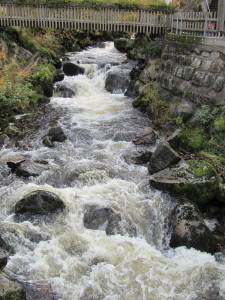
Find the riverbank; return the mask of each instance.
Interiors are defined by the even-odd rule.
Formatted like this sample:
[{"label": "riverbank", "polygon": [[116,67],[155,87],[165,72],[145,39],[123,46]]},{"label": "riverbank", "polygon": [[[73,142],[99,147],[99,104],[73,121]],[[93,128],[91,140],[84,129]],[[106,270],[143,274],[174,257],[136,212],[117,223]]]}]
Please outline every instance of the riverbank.
[{"label": "riverbank", "polygon": [[[141,37],[137,41],[127,40],[115,40],[116,48],[127,53],[129,57],[134,57],[140,62],[131,72],[132,81],[125,95],[134,97],[133,106],[149,116],[152,128],[160,133],[164,138],[165,142],[159,145],[149,162],[150,183],[153,187],[165,191],[176,197],[185,199],[196,204],[201,211],[203,216],[217,219],[219,223],[214,232],[220,250],[224,249],[225,241],[224,237],[225,227],[224,216],[225,164],[224,142],[225,138],[224,121],[225,117],[224,102],[224,89],[223,85],[224,79],[224,70],[223,53],[211,47],[186,47],[182,44],[171,44],[170,40],[162,40],[157,37],[151,40],[146,37]],[[183,241],[180,245],[197,247],[196,245]],[[202,171],[209,168],[212,172],[212,180],[211,184],[209,173]],[[204,245],[199,245],[200,249],[204,249]],[[220,86],[215,85],[220,81]],[[210,83],[206,80],[211,79]],[[192,170],[188,169],[193,166]]]}]

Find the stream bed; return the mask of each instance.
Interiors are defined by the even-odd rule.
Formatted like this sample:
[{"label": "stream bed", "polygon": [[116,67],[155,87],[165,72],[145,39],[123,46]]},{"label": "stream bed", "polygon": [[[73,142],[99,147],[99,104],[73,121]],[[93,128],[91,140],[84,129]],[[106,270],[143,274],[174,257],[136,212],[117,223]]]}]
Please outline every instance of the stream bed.
[{"label": "stream bed", "polygon": [[[28,299],[33,300],[55,299],[59,300],[167,300],[225,300],[225,265],[221,262],[217,262],[212,255],[183,247],[173,249],[169,248],[170,231],[169,218],[175,205],[174,200],[167,195],[150,188],[147,165],[137,165],[127,162],[125,156],[145,147],[134,145],[131,140],[149,124],[149,120],[138,111],[133,109],[132,100],[119,91],[113,95],[105,90],[105,80],[108,72],[116,70],[131,70],[135,62],[128,61],[125,54],[118,53],[112,42],[106,42],[104,48],[93,47],[78,53],[67,53],[70,62],[78,63],[85,68],[85,74],[70,77],[66,76],[62,84],[73,90],[75,95],[71,98],[53,96],[50,104],[59,114],[57,122],[67,136],[67,140],[62,143],[55,143],[53,148],[46,148],[41,141],[50,128],[43,122],[42,128],[34,132],[27,149],[4,147],[0,152],[0,169],[2,175],[0,185],[1,205],[0,226],[6,230],[15,253],[11,255],[5,271],[9,275],[25,285]],[[29,193],[38,190],[46,190],[58,195],[65,203],[67,209],[56,214],[40,216],[18,217],[13,214],[15,203]],[[108,235],[106,231],[107,224],[103,224],[97,231],[84,226],[84,215],[88,209],[97,207],[112,209],[119,218],[119,227]],[[12,174],[6,163],[10,157],[17,154],[43,162],[41,175],[34,177],[25,178]]]}]

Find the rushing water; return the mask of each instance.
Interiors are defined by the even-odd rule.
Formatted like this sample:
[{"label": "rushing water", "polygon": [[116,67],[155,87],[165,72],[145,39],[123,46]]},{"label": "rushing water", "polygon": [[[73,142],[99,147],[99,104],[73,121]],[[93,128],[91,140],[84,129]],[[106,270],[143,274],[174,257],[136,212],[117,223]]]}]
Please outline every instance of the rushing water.
[{"label": "rushing water", "polygon": [[[85,74],[72,77],[65,77],[63,83],[73,89],[77,94],[72,98],[53,97],[50,104],[61,113],[58,123],[63,129],[68,138],[64,143],[56,143],[54,148],[50,149],[43,146],[41,140],[48,130],[44,127],[35,133],[29,150],[10,149],[6,148],[1,150],[1,226],[10,228],[11,242],[16,250],[16,254],[10,257],[6,272],[26,285],[29,299],[95,300],[128,300],[162,300],[166,299],[175,300],[211,300],[224,299],[225,284],[222,279],[225,274],[225,266],[221,263],[216,262],[212,255],[183,247],[171,250],[168,246],[169,234],[167,221],[174,206],[173,201],[163,194],[149,188],[147,167],[127,163],[123,156],[137,149],[132,143],[132,138],[148,124],[148,120],[132,108],[131,100],[122,94],[110,94],[104,88],[106,73],[116,68],[131,68],[132,64],[126,61],[126,56],[116,51],[112,43],[106,43],[106,48],[92,48],[79,53],[69,53],[69,60],[79,62],[85,69]],[[15,218],[13,211],[14,204],[25,195],[37,189],[42,189],[53,192],[62,198],[66,205],[66,210],[56,215],[32,218],[27,220]],[[107,235],[104,230],[92,230],[84,227],[83,216],[85,207],[91,204],[112,208],[122,216],[123,234]],[[5,166],[8,158],[17,153],[48,162],[40,176],[28,179],[17,177]],[[39,243],[29,238],[28,232],[33,232],[42,237]],[[129,225],[137,229],[137,237],[129,236]]]}]

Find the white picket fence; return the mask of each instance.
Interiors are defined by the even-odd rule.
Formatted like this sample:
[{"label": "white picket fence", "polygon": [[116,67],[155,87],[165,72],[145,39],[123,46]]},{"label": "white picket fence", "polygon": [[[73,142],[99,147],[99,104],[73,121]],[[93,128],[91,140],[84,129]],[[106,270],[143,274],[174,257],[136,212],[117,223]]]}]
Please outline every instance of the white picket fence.
[{"label": "white picket fence", "polygon": [[202,12],[184,12],[182,13],[177,13],[172,16],[171,17],[171,33],[183,35],[183,34],[188,35],[202,36],[209,37],[220,38],[224,38],[225,34],[224,30],[219,32],[218,27],[218,17],[217,12],[212,12],[204,15]]}]

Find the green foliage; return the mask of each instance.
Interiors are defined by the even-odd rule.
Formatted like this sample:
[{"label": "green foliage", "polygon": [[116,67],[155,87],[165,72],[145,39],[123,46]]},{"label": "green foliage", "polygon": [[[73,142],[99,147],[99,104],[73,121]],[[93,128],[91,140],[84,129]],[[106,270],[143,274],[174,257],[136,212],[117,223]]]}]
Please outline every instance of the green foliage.
[{"label": "green foliage", "polygon": [[156,41],[151,41],[153,42],[148,43],[145,48],[144,52],[147,58],[151,58],[153,59],[162,57],[161,56],[162,46],[160,42]]},{"label": "green foliage", "polygon": [[44,58],[49,61],[54,60],[57,56],[61,54],[62,50],[62,47],[57,37],[57,35],[55,35],[55,31],[51,29],[29,29],[23,28],[19,30],[19,37],[21,45],[25,48],[31,51],[32,53],[39,52],[40,56]]},{"label": "green foliage", "polygon": [[206,125],[210,123],[213,119],[213,115],[211,114],[211,110],[209,106],[207,105],[203,105],[196,113],[196,120],[202,125]]},{"label": "green foliage", "polygon": [[166,122],[170,120],[170,113],[168,105],[168,103],[160,98],[158,88],[154,85],[150,85],[143,90],[141,96],[135,100],[132,103],[135,108],[138,108],[147,113],[155,126],[160,126],[164,124]]},{"label": "green foliage", "polygon": [[[173,5],[168,5],[165,1],[161,0],[155,0],[151,1],[147,0],[109,0],[111,1],[105,0],[51,0],[42,0],[41,2],[45,5],[49,7],[57,8],[60,7],[65,7],[69,5],[72,3],[78,6],[89,7],[96,9],[98,9],[105,6],[105,5],[110,6],[114,5],[113,6],[117,8],[132,9],[136,9],[141,6],[141,8],[149,10],[170,12],[175,9]],[[27,5],[36,6],[40,4],[40,0],[12,0],[18,5]]]},{"label": "green foliage", "polygon": [[33,88],[31,83],[25,78],[24,79],[23,73],[17,71],[17,66],[10,65],[3,71],[4,77],[1,78],[0,93],[0,115],[2,116],[11,114],[24,112],[29,106],[29,102],[34,94]]},{"label": "green foliage", "polygon": [[203,149],[207,143],[207,136],[205,136],[204,130],[200,128],[190,128],[186,127],[179,133],[177,137],[178,141],[178,146],[181,148],[187,150],[185,151],[190,151],[194,152],[199,151]]},{"label": "green foliage", "polygon": [[31,79],[36,82],[38,83],[36,84],[41,84],[45,82],[46,81],[52,81],[54,77],[55,75],[56,77],[56,70],[54,66],[50,64],[41,64],[36,67],[35,68],[31,76]]}]

